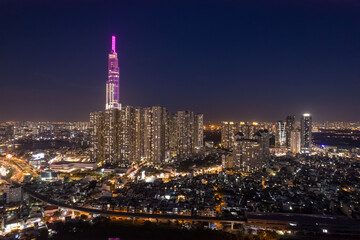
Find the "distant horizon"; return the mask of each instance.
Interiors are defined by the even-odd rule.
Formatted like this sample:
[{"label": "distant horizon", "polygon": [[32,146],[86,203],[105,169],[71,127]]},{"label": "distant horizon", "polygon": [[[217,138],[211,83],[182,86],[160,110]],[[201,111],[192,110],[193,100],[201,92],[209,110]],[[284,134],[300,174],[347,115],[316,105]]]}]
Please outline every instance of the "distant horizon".
[{"label": "distant horizon", "polygon": [[[206,120],[206,116],[204,114],[204,125],[219,124],[224,121],[231,122],[248,122],[253,123],[251,122],[266,123],[274,123],[278,121],[286,121],[286,115],[283,119],[271,120],[249,120],[243,119],[237,120],[229,119],[225,119],[218,121],[214,121]],[[85,120],[2,120],[0,121],[1,123],[12,122],[45,122],[54,123],[58,122],[60,123],[65,122],[63,123],[76,122],[89,122],[89,118]],[[340,120],[336,121],[318,121],[313,119],[313,123],[322,124],[327,122],[331,123],[340,122],[352,123],[356,123],[360,122],[360,120],[350,121],[344,121]],[[300,120],[301,116],[297,117],[297,115],[295,115],[295,122],[300,122]],[[186,109],[189,110],[191,109]],[[99,111],[94,111],[97,112]],[[175,112],[170,112],[173,113]]]}]

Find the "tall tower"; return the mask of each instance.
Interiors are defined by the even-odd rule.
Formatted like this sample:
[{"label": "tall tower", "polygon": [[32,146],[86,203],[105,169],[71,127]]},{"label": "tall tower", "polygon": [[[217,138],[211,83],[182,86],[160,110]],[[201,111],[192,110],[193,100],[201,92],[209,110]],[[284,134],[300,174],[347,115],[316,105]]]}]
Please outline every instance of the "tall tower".
[{"label": "tall tower", "polygon": [[291,115],[288,115],[286,118],[286,145],[289,150],[290,150],[291,146],[291,132],[294,131],[295,127],[295,116]]},{"label": "tall tower", "polygon": [[108,79],[106,83],[106,110],[111,109],[121,109],[121,105],[119,102],[119,70],[117,54],[115,48],[116,43],[116,39],[115,36],[112,36],[112,49],[110,53],[109,52],[108,67]]},{"label": "tall tower", "polygon": [[286,126],[285,122],[281,121],[278,121],[276,125],[276,132],[275,141],[275,145],[277,148],[281,148],[286,146]]},{"label": "tall tower", "polygon": [[312,118],[310,114],[306,113],[302,115],[301,122],[301,147],[304,152],[310,152],[312,145]]}]

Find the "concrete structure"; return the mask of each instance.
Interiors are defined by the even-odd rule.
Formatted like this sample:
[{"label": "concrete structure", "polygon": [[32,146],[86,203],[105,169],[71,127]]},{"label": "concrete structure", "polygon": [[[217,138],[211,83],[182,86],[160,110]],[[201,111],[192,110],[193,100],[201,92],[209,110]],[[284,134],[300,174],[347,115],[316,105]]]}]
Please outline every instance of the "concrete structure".
[{"label": "concrete structure", "polygon": [[103,112],[92,112],[94,113],[90,113],[90,125],[91,145],[90,158],[94,161],[104,162],[105,158],[105,116]]},{"label": "concrete structure", "polygon": [[278,121],[276,124],[275,141],[275,147],[277,148],[281,148],[286,147],[286,126],[285,122],[282,121]]},{"label": "concrete structure", "polygon": [[253,139],[256,132],[260,130],[260,129],[264,129],[264,126],[256,122],[230,122],[224,121],[223,123],[222,121],[221,132],[221,146],[227,149],[231,150],[234,145],[235,141],[234,137],[237,132],[241,132],[243,134],[245,139]]},{"label": "concrete structure", "polygon": [[234,170],[238,170],[246,172],[250,172],[258,170],[263,166],[264,162],[263,156],[265,155],[264,150],[259,142],[255,139],[246,139],[244,135],[239,131],[235,136],[235,141],[232,154],[232,158],[228,158],[234,163],[230,164],[226,164],[224,165],[231,166]]},{"label": "concrete structure", "polygon": [[286,127],[285,125],[286,133],[286,146],[289,150],[290,148],[291,134],[292,130],[293,132],[295,128],[295,116],[291,115],[288,115],[286,118]]},{"label": "concrete structure", "polygon": [[113,35],[112,42],[112,49],[109,55],[108,70],[108,80],[106,84],[106,110],[103,112],[95,112],[90,114],[91,144],[91,157],[92,161],[112,165],[119,165],[147,160],[155,163],[159,163],[174,156],[186,157],[200,150],[203,146],[203,114],[196,115],[190,111],[179,111],[174,115],[170,115],[164,107],[156,106],[145,108],[136,108],[129,106],[121,107],[119,100],[119,71],[117,55],[115,48],[115,38]]},{"label": "concrete structure", "polygon": [[290,151],[295,154],[300,153],[301,149],[301,133],[298,131],[293,131],[289,134],[291,134],[290,143]]},{"label": "concrete structure", "polygon": [[306,113],[302,115],[301,120],[301,148],[303,152],[309,152],[311,151],[312,143],[312,117],[310,114]]},{"label": "concrete structure", "polygon": [[234,144],[234,137],[236,132],[236,126],[234,122],[223,121],[221,125],[221,145],[222,147],[227,149],[231,149]]},{"label": "concrete structure", "polygon": [[108,79],[106,83],[106,108],[107,110],[112,109],[121,109],[121,106],[119,100],[119,74],[120,74],[119,70],[118,59],[117,54],[115,49],[116,41],[115,43],[116,39],[115,36],[112,36],[112,47],[111,51],[108,56]]}]

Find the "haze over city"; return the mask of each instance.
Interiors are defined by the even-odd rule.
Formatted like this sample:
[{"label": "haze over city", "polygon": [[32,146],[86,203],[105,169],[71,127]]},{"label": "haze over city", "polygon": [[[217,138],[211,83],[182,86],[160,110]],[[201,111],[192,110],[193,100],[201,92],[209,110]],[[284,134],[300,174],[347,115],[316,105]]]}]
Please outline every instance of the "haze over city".
[{"label": "haze over city", "polygon": [[223,120],[275,121],[287,114],[299,115],[310,111],[316,121],[355,121],[359,119],[360,113],[354,106],[359,102],[360,72],[360,4],[358,0],[303,1],[150,1],[95,1],[0,1],[0,60],[1,70],[0,107],[2,111],[0,120],[33,120],[66,121],[87,120],[90,112],[104,109],[106,71],[110,37],[116,34],[120,73],[120,103],[133,106],[144,106],[162,105],[173,111],[188,109],[203,113],[205,121],[219,122]]}]

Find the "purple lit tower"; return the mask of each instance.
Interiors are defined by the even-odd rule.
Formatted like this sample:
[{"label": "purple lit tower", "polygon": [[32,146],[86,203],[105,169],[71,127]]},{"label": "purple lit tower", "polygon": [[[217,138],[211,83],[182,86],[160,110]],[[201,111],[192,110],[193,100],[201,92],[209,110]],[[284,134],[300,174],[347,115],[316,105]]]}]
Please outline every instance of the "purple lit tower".
[{"label": "purple lit tower", "polygon": [[115,36],[112,36],[112,49],[110,53],[109,52],[108,69],[108,79],[106,83],[106,109],[121,109],[121,105],[119,102],[119,70],[117,54],[115,50],[115,40],[116,42]]}]

